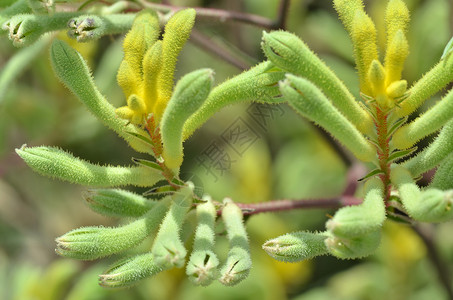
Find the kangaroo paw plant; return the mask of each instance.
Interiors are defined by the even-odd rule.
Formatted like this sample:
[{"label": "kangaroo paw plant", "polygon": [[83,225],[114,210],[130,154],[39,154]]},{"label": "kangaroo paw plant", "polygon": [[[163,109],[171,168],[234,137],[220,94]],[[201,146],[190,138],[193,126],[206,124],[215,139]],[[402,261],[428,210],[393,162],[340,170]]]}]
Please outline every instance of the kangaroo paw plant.
[{"label": "kangaroo paw plant", "polygon": [[[390,0],[385,11],[386,43],[383,62],[379,61],[376,27],[365,11],[361,0],[334,0],[334,5],[352,41],[356,66],[359,76],[361,100],[355,99],[343,84],[315,54],[296,36],[288,32],[280,31],[264,34],[262,45],[267,58],[279,68],[287,72],[286,77],[279,85],[282,96],[296,111],[328,132],[349,150],[361,161],[371,163],[375,167],[362,180],[366,181],[363,190],[363,203],[356,206],[342,207],[326,224],[326,231],[317,233],[299,232],[284,235],[268,241],[263,245],[263,249],[271,256],[279,260],[294,262],[325,254],[329,254],[344,259],[364,257],[374,252],[379,245],[381,228],[386,216],[402,221],[440,222],[452,219],[452,170],[451,166],[453,110],[453,95],[452,91],[427,111],[411,122],[407,122],[408,116],[423,104],[430,97],[446,86],[453,78],[453,61],[449,54],[448,45],[440,62],[408,89],[406,80],[401,78],[404,63],[409,51],[406,33],[410,13],[402,0]],[[422,189],[416,184],[416,177],[441,164],[430,187]],[[440,129],[440,133],[428,147],[408,160],[401,162],[404,158],[416,151],[415,143]]]},{"label": "kangaroo paw plant", "polygon": [[[216,280],[227,286],[235,285],[248,276],[252,266],[249,242],[243,221],[244,207],[228,198],[222,201],[196,195],[193,183],[181,180],[179,175],[184,156],[183,143],[219,110],[228,105],[253,101],[272,104],[285,102],[298,113],[326,131],[358,159],[370,167],[369,173],[360,180],[364,183],[357,195],[362,204],[341,207],[326,223],[325,230],[321,232],[302,231],[284,234],[265,243],[262,248],[272,257],[280,261],[294,262],[329,254],[341,259],[361,258],[372,254],[380,244],[382,227],[386,217],[403,222],[441,222],[453,219],[453,90],[410,123],[407,117],[417,110],[425,101],[448,85],[453,79],[453,56],[449,42],[439,63],[410,87],[402,77],[403,65],[410,51],[406,36],[410,13],[402,0],[389,0],[385,13],[386,44],[382,56],[378,52],[376,27],[365,11],[361,0],[334,0],[333,4],[352,41],[359,80],[361,99],[356,99],[351,91],[308,46],[295,35],[285,31],[263,32],[262,47],[267,60],[213,87],[214,70],[201,68],[185,75],[174,84],[174,74],[178,56],[189,37],[195,22],[195,9],[189,8],[165,15],[149,10],[124,13],[130,7],[124,0],[103,8],[94,7],[85,11],[61,12],[55,8],[55,1],[21,0],[0,12],[2,26],[15,46],[28,46],[46,33],[66,28],[70,37],[82,43],[107,35],[127,33],[123,43],[124,56],[117,74],[117,80],[124,93],[124,106],[114,107],[100,92],[82,55],[62,40],[54,39],[50,48],[51,63],[56,76],[86,107],[93,115],[127,142],[130,147],[150,158],[132,158],[132,166],[99,165],[81,159],[57,147],[22,147],[15,152],[34,170],[47,176],[91,187],[83,196],[92,210],[103,215],[123,218],[124,222],[118,227],[91,226],[75,229],[56,239],[56,252],[63,257],[85,260],[93,260],[126,251],[146,241],[150,243],[147,251],[120,259],[99,277],[100,285],[107,287],[125,287],[165,270],[185,267],[187,277],[195,284],[205,286]],[[230,247],[223,262],[215,252],[216,227],[222,221]],[[417,178],[434,167],[438,169],[430,185],[424,189],[417,185]],[[421,139],[440,131],[430,145],[418,153],[416,145]],[[147,192],[139,194],[120,188],[126,186],[149,188]]]}]

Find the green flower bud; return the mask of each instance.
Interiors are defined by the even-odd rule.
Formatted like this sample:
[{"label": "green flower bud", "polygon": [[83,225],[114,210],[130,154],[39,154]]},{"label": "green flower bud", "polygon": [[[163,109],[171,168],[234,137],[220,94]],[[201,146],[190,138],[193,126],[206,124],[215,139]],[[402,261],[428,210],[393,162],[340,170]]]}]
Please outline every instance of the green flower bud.
[{"label": "green flower bud", "polygon": [[362,132],[370,132],[374,126],[371,118],[366,111],[362,109],[347,88],[337,76],[310,50],[306,44],[293,34],[283,31],[276,31],[269,33],[263,32],[262,48],[268,59],[278,67],[286,71],[306,78],[322,89],[327,96],[336,108],[351,122]]},{"label": "green flower bud", "polygon": [[151,253],[146,253],[131,258],[127,258],[119,261],[113,265],[101,275],[99,277],[99,284],[104,287],[114,288],[129,287],[148,277],[152,276],[162,271],[162,268],[155,264],[154,259]]},{"label": "green flower bud", "polygon": [[405,149],[409,148],[423,138],[433,133],[438,130],[453,118],[453,91],[450,91],[445,97],[426,112],[410,123],[399,128],[394,134],[392,141],[395,147],[401,149]]},{"label": "green flower bud", "polygon": [[149,145],[138,138],[133,136],[133,134],[147,136],[146,132],[131,124],[126,125],[124,121],[118,118],[115,113],[115,109],[102,95],[96,87],[87,64],[79,53],[64,42],[55,39],[51,47],[51,61],[54,71],[57,76],[68,88],[73,93],[78,97],[81,102],[85,104],[89,111],[107,126],[128,142],[132,148],[139,152],[143,152],[153,154]]},{"label": "green flower bud", "polygon": [[358,236],[350,238],[344,238],[332,235],[328,237],[325,241],[325,243],[330,253],[335,256],[342,259],[350,259],[361,258],[369,255],[373,253],[378,247],[380,243],[381,230],[380,228],[374,231],[369,232],[362,236]]},{"label": "green flower bud", "polygon": [[78,184],[102,187],[107,187],[123,185],[147,186],[151,186],[160,180],[165,179],[159,171],[155,169],[140,166],[136,167],[104,166],[96,165],[80,159],[58,148],[41,146],[42,147],[25,147],[25,145],[18,149],[16,149],[16,153],[35,171],[43,175]]},{"label": "green flower bud", "polygon": [[91,260],[121,252],[127,249],[137,245],[150,235],[151,232],[157,228],[167,209],[170,201],[168,199],[159,202],[155,207],[143,217],[124,226],[114,228],[102,227],[84,227],[73,230],[56,239],[57,245],[56,251],[59,255],[71,258],[87,260]]},{"label": "green flower bud", "polygon": [[180,167],[183,160],[182,132],[184,123],[192,114],[196,112],[203,103],[211,90],[213,82],[213,71],[210,69],[202,69],[190,73],[181,78],[176,85],[174,92],[165,110],[161,123],[161,130],[163,146],[163,156],[165,164],[171,169]]},{"label": "green flower bud", "polygon": [[308,259],[312,259],[314,257],[327,254],[328,250],[325,244],[325,240],[328,236],[323,233],[315,233],[298,231],[298,232],[289,233],[267,241],[263,244],[262,248],[272,257],[277,260],[287,262],[296,262]]},{"label": "green flower bud", "polygon": [[453,119],[444,126],[438,135],[431,144],[421,152],[414,157],[406,161],[402,165],[415,177],[416,177],[429,170],[435,167],[445,159],[449,154],[453,152],[453,143],[451,142],[453,139]]},{"label": "green flower bud", "polygon": [[14,16],[2,25],[2,30],[9,30],[9,38],[12,42],[14,46],[19,47],[30,45],[41,37],[44,33],[64,29],[68,22],[68,20],[81,14],[80,12],[59,12],[49,16],[43,15],[20,14]]},{"label": "green flower bud", "polygon": [[398,117],[407,116],[413,112],[425,102],[425,101],[448,85],[453,79],[453,55],[449,55],[438,63],[409,89],[409,97],[401,103],[399,108],[395,110]]},{"label": "green flower bud", "polygon": [[187,252],[181,239],[180,234],[181,228],[187,213],[191,207],[193,194],[193,184],[182,188],[171,197],[172,204],[161,224],[157,235],[154,241],[151,251],[154,257],[155,263],[164,269],[168,269],[174,267],[181,268],[184,264]]},{"label": "green flower bud", "polygon": [[183,140],[187,139],[197,129],[222,108],[232,104],[241,103],[248,101],[254,101],[266,103],[277,103],[282,101],[277,84],[279,80],[283,79],[285,73],[276,69],[274,64],[270,62],[263,62],[246,71],[214,87],[206,100],[199,110],[190,117],[184,125]]},{"label": "green flower bud", "polygon": [[78,40],[78,42],[87,42],[101,38],[103,36],[113,34],[119,34],[125,32],[131,28],[136,14],[114,14],[112,15],[99,16],[95,15],[85,15],[72,19],[68,23],[69,30],[67,35]]},{"label": "green flower bud", "polygon": [[363,236],[370,232],[380,230],[385,219],[385,206],[383,196],[384,187],[381,180],[377,178],[373,178],[368,180],[364,187],[365,193],[364,202],[360,205],[343,207],[336,212],[333,218],[326,223],[326,227],[329,233],[336,237],[349,238]]},{"label": "green flower bud", "polygon": [[220,270],[221,276],[219,280],[221,283],[227,286],[232,286],[237,284],[248,276],[252,265],[252,262],[250,254],[250,249],[247,235],[243,221],[243,215],[241,209],[229,199],[224,199],[224,207],[222,211],[222,219],[225,225],[230,247],[226,261]]},{"label": "green flower bud", "polygon": [[444,160],[437,170],[430,185],[430,187],[445,190],[453,189],[453,153],[452,153]]},{"label": "green flower bud", "polygon": [[299,113],[322,127],[343,144],[357,157],[361,160],[366,161],[371,161],[376,158],[376,150],[355,127],[336,109],[315,85],[306,79],[289,74],[286,74],[286,80],[280,83],[280,89],[283,95],[288,101],[291,106]]},{"label": "green flower bud", "polygon": [[195,284],[205,286],[209,285],[214,280],[218,278],[220,274],[217,268],[219,264],[219,261],[216,254],[213,252],[215,240],[215,232],[214,230],[216,214],[216,210],[212,201],[209,197],[206,202],[197,206],[197,214],[198,224],[195,235],[193,249],[190,259],[187,265],[186,272],[189,279]]},{"label": "green flower bud", "polygon": [[156,205],[157,201],[152,201],[129,191],[118,189],[99,189],[95,190],[90,190],[84,193],[83,196],[90,208],[94,211],[105,216],[118,217],[140,217],[147,213],[150,209]]},{"label": "green flower bud", "polygon": [[421,191],[408,171],[403,166],[397,166],[392,169],[391,178],[392,183],[397,187],[401,200],[409,215],[415,220],[426,222],[442,222],[450,220],[453,218],[453,212],[451,208],[453,200],[453,190],[445,191],[433,188]]}]

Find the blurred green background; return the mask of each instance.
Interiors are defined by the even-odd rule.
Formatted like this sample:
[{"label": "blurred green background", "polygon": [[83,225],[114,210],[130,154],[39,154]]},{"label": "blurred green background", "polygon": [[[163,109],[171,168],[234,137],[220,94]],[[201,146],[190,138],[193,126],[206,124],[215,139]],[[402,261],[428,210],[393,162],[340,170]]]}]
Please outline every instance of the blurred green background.
[{"label": "blurred green background", "polygon": [[[318,209],[251,216],[246,223],[252,247],[253,268],[247,280],[232,289],[216,284],[205,288],[192,286],[181,269],[164,272],[133,288],[121,290],[108,290],[97,286],[97,278],[117,257],[91,262],[82,262],[59,258],[54,251],[54,239],[76,227],[94,225],[114,226],[119,221],[102,217],[89,210],[80,195],[86,188],[49,179],[32,172],[15,154],[14,149],[26,143],[30,146],[45,145],[59,146],[93,162],[116,164],[131,164],[130,158],[139,156],[97,121],[58,81],[52,72],[48,56],[48,42],[44,40],[36,47],[36,56],[18,77],[0,89],[0,299],[86,300],[97,299],[295,299],[299,300],[350,299],[448,299],[427,256],[426,247],[409,226],[386,222],[382,243],[376,254],[363,260],[343,261],[330,257],[322,257],[300,263],[288,264],[278,262],[266,255],[261,246],[266,240],[294,230],[322,230],[328,215],[334,212]],[[340,194],[344,187],[347,168],[320,132],[284,105],[276,107],[245,104],[225,108],[200,129],[185,145],[185,160],[181,175],[195,182],[200,193],[210,193],[217,201],[227,196],[238,202],[260,202],[275,199],[295,199],[328,197]],[[338,74],[354,94],[358,95],[358,81],[353,64],[352,51],[347,35],[333,10],[331,0],[292,0],[288,18],[288,30],[297,34]],[[406,0],[412,16],[409,33],[410,53],[403,76],[410,83],[416,80],[438,61],[451,34],[453,20],[451,2],[447,0]],[[121,37],[116,36],[85,44],[72,43],[89,62],[100,90],[116,107],[126,102],[114,76],[122,58]],[[195,27],[250,66],[264,59],[260,48],[261,28],[241,24],[199,21]],[[193,43],[188,43],[181,54],[178,64],[176,78],[197,68],[209,67],[215,70],[217,83],[242,71],[214,55],[203,51]],[[174,5],[211,7],[247,12],[275,19],[279,0],[173,0]],[[438,248],[444,264],[451,270],[453,263],[453,223],[446,223],[427,227]],[[239,152],[224,141],[225,133],[238,122],[249,129],[247,138]],[[366,1],[368,11],[377,24],[380,44],[384,44],[383,12],[387,1]],[[18,52],[3,33],[0,37],[0,69]],[[215,145],[227,160],[206,169],[206,153]],[[221,237],[217,244],[219,256],[227,254],[227,240]],[[57,37],[67,39],[64,31]]]}]

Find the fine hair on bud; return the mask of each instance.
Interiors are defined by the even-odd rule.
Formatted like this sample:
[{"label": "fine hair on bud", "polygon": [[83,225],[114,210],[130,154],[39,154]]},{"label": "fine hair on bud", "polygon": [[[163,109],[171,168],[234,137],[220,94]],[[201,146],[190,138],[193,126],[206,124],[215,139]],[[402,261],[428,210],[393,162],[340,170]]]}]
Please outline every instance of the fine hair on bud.
[{"label": "fine hair on bud", "polygon": [[327,254],[328,250],[325,244],[325,240],[328,236],[323,233],[316,233],[299,231],[297,232],[289,233],[267,241],[262,246],[263,250],[274,259],[285,262],[298,262],[304,260],[311,259],[314,257]]},{"label": "fine hair on bud", "polygon": [[252,264],[249,242],[243,221],[243,215],[241,209],[233,202],[229,199],[224,199],[224,206],[222,210],[222,219],[225,225],[229,242],[229,249],[227,259],[221,268],[219,281],[226,286],[232,286],[237,284],[246,278],[249,274]]}]

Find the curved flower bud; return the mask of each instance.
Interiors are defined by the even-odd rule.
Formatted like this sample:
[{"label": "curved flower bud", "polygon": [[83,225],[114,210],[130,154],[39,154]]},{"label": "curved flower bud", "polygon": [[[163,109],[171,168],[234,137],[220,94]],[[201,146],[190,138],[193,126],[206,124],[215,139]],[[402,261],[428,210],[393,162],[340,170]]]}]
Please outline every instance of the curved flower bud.
[{"label": "curved flower bud", "polygon": [[214,228],[215,224],[216,212],[215,206],[209,197],[206,202],[197,206],[197,214],[198,224],[196,229],[192,254],[186,268],[186,273],[189,279],[195,284],[205,286],[209,285],[214,280],[218,278],[220,274],[217,268],[219,264],[219,260],[214,252],[215,234]]},{"label": "curved flower bud", "polygon": [[315,233],[299,231],[283,235],[265,242],[262,247],[265,252],[276,260],[287,262],[296,262],[308,259],[329,253],[325,243],[325,241],[328,236],[324,233]]},{"label": "curved flower bud", "polygon": [[56,239],[57,245],[56,252],[60,255],[71,258],[87,260],[91,260],[121,252],[127,249],[137,245],[143,241],[151,232],[157,228],[168,207],[169,201],[161,201],[148,213],[143,217],[124,226],[114,228],[100,227],[84,227],[73,230]]},{"label": "curved flower bud", "polygon": [[329,233],[336,237],[345,238],[349,238],[363,236],[370,232],[376,231],[381,228],[385,218],[385,207],[383,195],[384,188],[381,180],[377,178],[372,178],[365,183],[364,191],[365,197],[362,204],[355,206],[349,206],[339,209],[331,219],[326,223],[326,227]]},{"label": "curved flower bud", "polygon": [[230,246],[227,259],[220,271],[221,275],[219,281],[226,286],[232,286],[237,284],[248,276],[252,265],[250,254],[250,249],[247,235],[243,221],[243,215],[241,209],[229,199],[224,199],[224,207],[222,210],[222,219],[225,225]]},{"label": "curved flower bud", "polygon": [[430,185],[430,187],[437,188],[442,190],[446,190],[453,189],[453,153],[452,153],[444,160],[437,170],[434,176]]},{"label": "curved flower bud", "polygon": [[184,123],[192,114],[196,112],[206,99],[212,87],[213,81],[213,71],[210,69],[201,69],[190,73],[181,78],[176,85],[173,95],[166,108],[161,123],[161,131],[163,146],[163,156],[165,164],[170,168],[179,168],[183,160],[182,132]]},{"label": "curved flower bud", "polygon": [[99,284],[104,287],[115,288],[129,287],[148,277],[152,276],[162,271],[162,268],[155,264],[153,256],[151,253],[147,253],[124,259],[119,261],[114,264],[99,277]]},{"label": "curved flower bud", "polygon": [[284,31],[277,31],[269,33],[263,32],[262,48],[268,59],[274,63],[277,67],[289,72],[306,78],[322,89],[329,99],[341,113],[362,132],[369,132],[373,126],[371,117],[361,108],[347,88],[335,74],[310,50],[306,44],[295,35]]},{"label": "curved flower bud", "polygon": [[408,213],[413,219],[424,222],[441,222],[451,220],[453,217],[452,202],[453,204],[453,190],[445,191],[432,188],[422,191],[421,192],[411,175],[403,166],[397,166],[392,169],[391,178],[392,183],[397,187],[401,200]]},{"label": "curved flower bud", "polygon": [[101,187],[106,186],[106,187],[123,185],[150,186],[154,185],[158,181],[165,178],[158,170],[139,166],[139,167],[102,166],[93,164],[75,157],[71,154],[60,149],[52,147],[25,147],[25,145],[19,149],[16,149],[16,153],[35,171],[43,175],[78,184]]},{"label": "curved flower bud", "polygon": [[450,91],[447,95],[426,112],[410,123],[399,128],[395,133],[392,139],[394,146],[400,149],[405,149],[409,148],[423,138],[433,133],[438,130],[453,118],[453,91]]},{"label": "curved flower bud", "polygon": [[361,160],[366,161],[372,161],[376,156],[376,150],[365,138],[329,101],[315,85],[306,79],[287,74],[285,81],[279,83],[281,92],[295,110],[301,114],[322,127],[343,144],[357,157]]},{"label": "curved flower bud", "polygon": [[395,111],[399,118],[409,115],[422,105],[425,101],[448,85],[453,79],[453,55],[449,55],[443,60],[442,60],[437,64],[410,88],[408,98],[401,102],[399,108]]},{"label": "curved flower bud", "polygon": [[88,206],[94,211],[105,216],[118,217],[140,217],[147,213],[152,208],[156,205],[157,201],[149,200],[139,195],[126,190],[116,189],[97,189],[95,190],[90,190],[84,193],[83,196]]},{"label": "curved flower bud", "polygon": [[183,140],[187,139],[197,129],[222,108],[232,104],[240,103],[248,101],[255,101],[269,103],[274,103],[281,102],[277,85],[278,81],[284,78],[284,73],[275,69],[275,65],[267,61],[261,63],[242,73],[230,79],[225,81],[213,88],[207,99],[197,112],[190,117],[184,125]]},{"label": "curved flower bud", "polygon": [[191,207],[193,194],[193,185],[182,188],[171,197],[172,204],[165,216],[160,226],[159,231],[154,241],[151,251],[154,257],[155,263],[162,268],[167,269],[174,267],[181,268],[184,264],[187,252],[181,239],[180,234],[181,228],[187,213]]},{"label": "curved flower bud", "polygon": [[350,259],[361,258],[369,255],[376,251],[380,243],[381,233],[381,227],[364,235],[348,238],[339,237],[334,235],[328,237],[325,241],[325,243],[330,253],[335,256],[342,259]]},{"label": "curved flower bud", "polygon": [[451,142],[453,139],[453,120],[450,120],[442,129],[438,135],[431,144],[427,147],[421,152],[414,157],[406,161],[402,165],[415,177],[416,177],[429,170],[435,167],[445,159],[449,154],[453,152],[453,143]]}]

